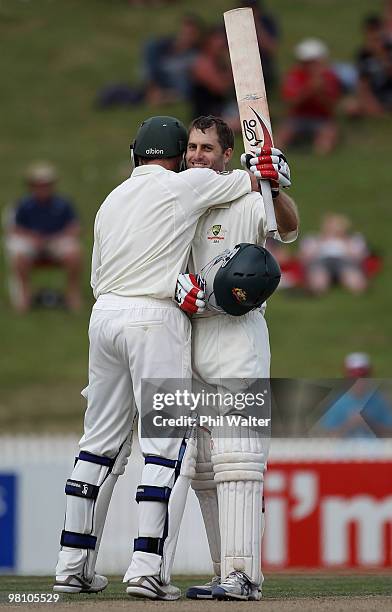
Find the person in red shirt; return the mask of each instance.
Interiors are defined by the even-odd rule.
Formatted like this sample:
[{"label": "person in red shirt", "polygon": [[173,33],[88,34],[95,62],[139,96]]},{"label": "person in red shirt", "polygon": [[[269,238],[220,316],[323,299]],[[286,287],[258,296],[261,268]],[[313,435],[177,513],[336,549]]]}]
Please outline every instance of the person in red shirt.
[{"label": "person in red shirt", "polygon": [[315,152],[319,154],[327,154],[333,149],[337,141],[338,134],[337,125],[335,120],[336,106],[340,96],[340,85],[337,77],[327,63],[328,49],[322,41],[315,39],[306,39],[295,47],[295,55],[298,61],[286,75],[283,81],[282,96],[288,107],[288,115],[281,125],[276,138],[277,146],[284,149],[299,137],[310,135],[312,138]]}]

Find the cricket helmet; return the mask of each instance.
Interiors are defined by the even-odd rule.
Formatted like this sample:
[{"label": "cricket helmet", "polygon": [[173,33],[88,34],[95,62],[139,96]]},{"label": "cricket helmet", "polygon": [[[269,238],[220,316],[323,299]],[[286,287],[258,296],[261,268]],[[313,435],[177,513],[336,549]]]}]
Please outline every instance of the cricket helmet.
[{"label": "cricket helmet", "polygon": [[171,158],[183,155],[186,150],[188,138],[187,131],[182,122],[175,118],[170,116],[155,116],[147,119],[140,126],[137,132],[134,142],[130,145],[131,153],[135,166],[139,163],[139,157],[147,159],[160,159]]},{"label": "cricket helmet", "polygon": [[213,286],[214,296],[217,306],[230,315],[239,316],[259,307],[270,297],[277,287],[280,281],[281,275],[279,264],[269,251],[258,245],[247,243],[242,243],[235,246],[225,259],[215,275]]}]

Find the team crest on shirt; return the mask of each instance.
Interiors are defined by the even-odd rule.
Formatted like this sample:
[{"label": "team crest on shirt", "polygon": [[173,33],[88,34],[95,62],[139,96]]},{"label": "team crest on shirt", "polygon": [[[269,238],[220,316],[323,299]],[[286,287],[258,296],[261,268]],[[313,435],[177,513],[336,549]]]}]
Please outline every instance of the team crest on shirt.
[{"label": "team crest on shirt", "polygon": [[220,243],[220,242],[225,240],[227,230],[223,228],[221,224],[214,224],[208,229],[207,234],[207,238],[208,240],[213,242],[214,243]]},{"label": "team crest on shirt", "polygon": [[232,287],[232,293],[237,302],[241,304],[246,301],[247,297],[246,291],[240,288],[238,288],[234,287],[233,289]]}]

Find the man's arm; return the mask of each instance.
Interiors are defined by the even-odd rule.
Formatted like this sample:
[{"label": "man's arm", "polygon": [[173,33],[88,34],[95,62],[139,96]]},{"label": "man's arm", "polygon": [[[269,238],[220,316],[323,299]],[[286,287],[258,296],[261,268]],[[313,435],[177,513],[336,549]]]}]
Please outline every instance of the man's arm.
[{"label": "man's arm", "polygon": [[[252,185],[253,187],[255,177],[258,180],[265,179],[270,181],[278,230],[281,240],[288,243],[297,239],[299,219],[297,208],[292,198],[283,192],[283,188],[288,188],[291,184],[291,175],[288,163],[284,155],[279,149],[269,147],[255,148],[254,156],[242,154],[241,161],[242,166],[250,170],[253,177]],[[265,227],[263,233],[267,233]]]},{"label": "man's arm", "polygon": [[222,204],[228,204],[240,197],[252,191],[252,186],[250,172],[243,170],[236,170],[220,173],[211,169],[203,168],[185,170],[177,175],[193,192],[193,198],[189,198],[188,211],[193,212],[199,217],[209,208]]},{"label": "man's arm", "polygon": [[57,238],[65,236],[78,237],[80,236],[80,230],[81,230],[79,221],[75,219],[69,223],[61,230],[52,235],[51,237]]},{"label": "man's arm", "polygon": [[92,257],[91,271],[90,284],[93,290],[93,294],[96,299],[98,296],[96,290],[97,285],[98,281],[98,270],[101,264],[100,249],[99,245],[98,222],[99,210],[95,218],[94,228],[94,239]]},{"label": "man's arm", "polygon": [[297,207],[293,199],[288,195],[282,191],[280,191],[278,196],[274,200],[274,206],[276,219],[279,233],[282,238],[286,238],[286,243],[288,238],[294,241],[298,233],[299,219]]}]

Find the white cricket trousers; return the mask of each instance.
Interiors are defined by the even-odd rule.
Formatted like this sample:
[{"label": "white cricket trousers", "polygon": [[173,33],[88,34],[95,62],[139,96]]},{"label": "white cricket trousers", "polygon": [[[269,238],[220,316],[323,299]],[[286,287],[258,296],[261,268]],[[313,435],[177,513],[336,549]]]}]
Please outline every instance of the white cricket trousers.
[{"label": "white cricket trousers", "polygon": [[195,317],[192,321],[192,341],[193,365],[196,376],[205,381],[221,379],[247,379],[270,378],[270,349],[267,325],[263,314],[258,311],[252,311],[242,316],[236,317],[222,314],[209,317]]},{"label": "white cricket trousers", "polygon": [[[96,454],[115,456],[124,440],[131,431],[135,415],[135,408],[140,411],[141,401],[141,380],[152,378],[191,378],[191,326],[188,318],[173,301],[142,297],[130,298],[107,294],[99,297],[93,308],[89,328],[90,349],[89,360],[88,408],[85,415],[84,434],[79,444],[83,450]],[[142,454],[161,454],[167,452],[175,452],[181,441],[174,439],[166,442],[174,445],[173,449],[159,448],[160,440],[140,439]]]},{"label": "white cricket trousers", "polygon": [[[191,326],[187,317],[172,301],[141,297],[129,298],[106,294],[99,297],[93,308],[89,328],[89,379],[84,427],[84,434],[79,443],[80,452],[71,477],[66,486],[67,506],[61,549],[55,575],[69,575],[81,573],[90,578],[93,574],[101,536],[111,495],[118,476],[123,473],[131,447],[130,443],[135,416],[140,412],[142,379],[191,379]],[[139,428],[140,448],[146,460],[142,476],[142,483],[150,492],[150,497],[139,493],[139,529],[131,565],[133,575],[159,575],[162,557],[151,545],[162,541],[167,520],[167,491],[174,486],[176,474],[172,465],[177,464],[182,448],[182,437],[162,438],[149,439],[141,437]]]}]

